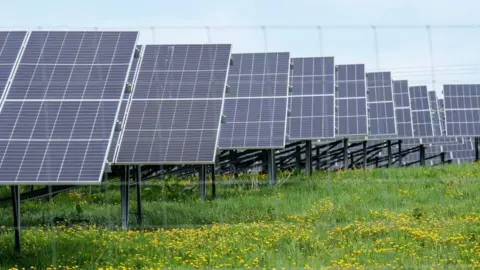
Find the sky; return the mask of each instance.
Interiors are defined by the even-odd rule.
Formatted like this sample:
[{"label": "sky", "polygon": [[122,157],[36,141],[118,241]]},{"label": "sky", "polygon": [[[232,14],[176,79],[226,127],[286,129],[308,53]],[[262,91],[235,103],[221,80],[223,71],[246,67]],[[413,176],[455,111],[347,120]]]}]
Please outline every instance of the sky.
[{"label": "sky", "polygon": [[[244,0],[240,1],[188,0],[141,0],[131,1],[93,0],[3,0],[0,23],[3,29],[68,29],[77,30],[94,29],[139,30],[141,44],[209,43],[232,43],[234,53],[248,52],[289,51],[292,57],[317,56],[334,56],[336,64],[365,63],[367,71],[391,71],[393,79],[408,79],[411,85],[426,85],[440,95],[443,83],[480,83],[480,23],[478,16],[480,1],[448,0],[339,0],[335,1],[311,0]],[[426,25],[431,25],[429,32]]]}]

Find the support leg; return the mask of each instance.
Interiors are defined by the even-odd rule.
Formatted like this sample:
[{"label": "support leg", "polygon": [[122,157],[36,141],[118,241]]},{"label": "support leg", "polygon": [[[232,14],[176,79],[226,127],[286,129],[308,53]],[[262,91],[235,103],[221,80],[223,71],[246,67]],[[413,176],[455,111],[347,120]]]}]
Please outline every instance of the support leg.
[{"label": "support leg", "polygon": [[129,211],[128,213],[129,207],[129,181],[130,175],[129,166],[123,166],[123,170],[121,176],[121,181],[120,185],[121,191],[121,204],[122,220],[121,225],[123,229],[127,229],[128,228],[129,218]]},{"label": "support leg", "polygon": [[366,169],[367,165],[367,141],[363,141],[362,144],[362,148],[363,162],[362,166],[364,170]]},{"label": "support leg", "polygon": [[445,164],[445,152],[441,152],[443,153],[440,153],[440,158],[441,164]]},{"label": "support leg", "polygon": [[344,170],[347,170],[348,168],[348,139],[346,138],[342,141],[344,142],[343,149],[343,154]]},{"label": "support leg", "polygon": [[140,226],[143,224],[143,212],[142,205],[141,192],[142,178],[141,171],[141,167],[139,164],[136,169],[136,187],[137,207],[137,221]]},{"label": "support leg", "polygon": [[401,167],[403,166],[402,155],[402,140],[399,140],[398,143],[398,166]]},{"label": "support leg", "polygon": [[300,167],[302,167],[301,162],[302,164],[301,159],[301,148],[300,146],[296,146],[295,158],[296,162],[296,167],[299,171],[303,168]]},{"label": "support leg", "polygon": [[206,165],[200,165],[199,176],[199,185],[200,197],[202,200],[206,200]]},{"label": "support leg", "polygon": [[212,186],[212,199],[215,199],[216,197],[216,186],[215,179],[216,181],[215,176],[215,164],[213,164],[211,170]]},{"label": "support leg", "polygon": [[320,170],[321,166],[320,168],[320,147],[317,147],[316,152],[316,169],[319,170]]},{"label": "support leg", "polygon": [[269,149],[268,152],[268,170],[269,184],[272,185],[276,184],[276,165],[275,150],[273,149]]},{"label": "support leg", "polygon": [[14,225],[15,249],[16,252],[19,253],[21,252],[20,231],[21,229],[20,222],[20,190],[19,186],[12,186],[11,189],[13,212]]},{"label": "support leg", "polygon": [[306,140],[306,153],[305,151],[306,159],[306,171],[307,175],[312,175],[313,166],[312,165],[312,143],[309,139],[307,142]]},{"label": "support leg", "polygon": [[476,162],[480,161],[479,143],[479,137],[475,137],[474,140],[475,157],[475,162]]},{"label": "support leg", "polygon": [[387,140],[387,149],[388,161],[387,168],[390,168],[392,165],[392,160],[393,162],[392,155],[392,149],[391,140]]},{"label": "support leg", "polygon": [[425,166],[425,148],[423,144],[420,144],[419,148],[420,154],[419,152],[420,158],[420,166]]}]

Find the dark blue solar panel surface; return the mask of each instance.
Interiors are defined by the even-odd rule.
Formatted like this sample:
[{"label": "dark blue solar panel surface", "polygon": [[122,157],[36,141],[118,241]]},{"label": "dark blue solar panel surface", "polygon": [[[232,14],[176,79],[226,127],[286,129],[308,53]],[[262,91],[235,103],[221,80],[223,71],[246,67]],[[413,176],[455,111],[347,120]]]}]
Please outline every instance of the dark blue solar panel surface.
[{"label": "dark blue solar panel surface", "polygon": [[281,148],[285,146],[287,111],[287,103],[290,63],[290,53],[280,53],[262,53],[232,54],[233,64],[230,69],[228,77],[228,84],[232,89],[225,97],[224,114],[226,118],[226,123],[222,124],[219,145],[220,149],[251,148]]},{"label": "dark blue solar panel surface", "polygon": [[134,88],[125,127],[121,135],[121,142],[115,163],[126,164],[175,164],[214,163],[221,115],[231,51],[231,45],[221,44],[209,44],[207,45],[149,45],[145,46]]},{"label": "dark blue solar panel surface", "polygon": [[394,105],[393,98],[392,81],[390,72],[375,72],[371,73],[367,73],[367,103],[369,112],[368,116],[369,122],[369,138],[374,138],[379,135],[388,135],[392,136],[397,134],[396,130],[395,121]]},{"label": "dark blue solar panel surface", "polygon": [[397,81],[393,81],[394,103],[395,109],[395,113],[397,129],[397,134],[399,138],[408,138],[413,137],[413,133],[412,118],[410,104],[410,97],[408,85],[408,81],[404,80],[399,80]]},{"label": "dark blue solar panel surface", "polygon": [[355,65],[337,65],[336,81],[338,86],[338,88],[336,92],[335,101],[337,109],[335,117],[336,117],[336,135],[339,137],[346,137],[358,135],[368,135],[367,120],[366,82],[365,75],[365,66],[362,64],[357,64]]},{"label": "dark blue solar panel surface", "polygon": [[314,58],[293,58],[292,61],[294,65],[290,79],[292,87],[292,92],[289,99],[289,105],[291,114],[288,118],[288,133],[291,140],[296,140],[334,138],[335,134],[334,117],[335,79],[334,57],[316,57]]},{"label": "dark blue solar panel surface", "polygon": [[428,91],[429,99],[429,103],[431,111],[432,119],[433,130],[433,134],[436,136],[442,136],[443,134],[442,129],[440,123],[440,118],[436,95],[435,91]]},{"label": "dark blue solar panel surface", "polygon": [[19,55],[22,45],[24,42],[27,32],[23,31],[14,31],[10,32],[0,31],[0,99],[4,95],[5,89],[10,78],[15,64]]},{"label": "dark blue solar panel surface", "polygon": [[103,171],[116,117],[137,38],[137,32],[68,32],[56,31],[50,32],[39,31],[31,33],[0,115],[0,148],[2,152],[0,163],[0,173],[3,182],[24,183],[78,183],[95,183],[100,181]]},{"label": "dark blue solar panel surface", "polygon": [[411,103],[412,116],[412,120],[414,131],[414,137],[420,138],[423,137],[429,137],[433,136],[433,127],[431,118],[431,114],[429,104],[429,100],[427,88],[426,86],[411,86],[409,88]]},{"label": "dark blue solar panel surface", "polygon": [[469,136],[480,136],[480,85],[471,84],[469,85],[444,85],[444,98],[445,108],[446,130],[447,136],[460,136],[464,137]]}]

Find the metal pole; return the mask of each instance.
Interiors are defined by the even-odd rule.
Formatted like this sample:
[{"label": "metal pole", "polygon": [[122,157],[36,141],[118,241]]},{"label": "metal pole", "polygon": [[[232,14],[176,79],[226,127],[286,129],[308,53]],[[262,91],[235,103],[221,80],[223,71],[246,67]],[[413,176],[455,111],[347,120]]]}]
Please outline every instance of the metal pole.
[{"label": "metal pole", "polygon": [[347,170],[348,168],[348,139],[346,138],[342,141],[344,141],[343,150],[343,158],[344,166],[344,170]]},{"label": "metal pole", "polygon": [[216,191],[215,174],[215,164],[212,164],[211,172],[212,184],[212,199],[215,199],[216,197]]},{"label": "metal pole", "polygon": [[375,167],[378,168],[379,166],[379,158],[377,157],[375,157]]},{"label": "metal pole", "polygon": [[206,200],[206,165],[200,165],[199,176],[199,183],[200,197],[202,200]]},{"label": "metal pole", "polygon": [[306,154],[305,152],[306,158],[306,171],[307,175],[312,175],[313,166],[312,165],[312,142],[309,140],[307,140],[305,145],[306,149]]},{"label": "metal pole", "polygon": [[401,167],[403,166],[402,161],[402,140],[399,140],[398,143],[398,166]]},{"label": "metal pole", "polygon": [[393,162],[392,155],[392,149],[391,140],[387,140],[387,149],[388,161],[387,168],[390,168],[392,165],[392,160]]},{"label": "metal pole", "polygon": [[136,177],[136,185],[137,205],[137,221],[140,226],[143,224],[143,211],[142,207],[141,190],[142,175],[140,174],[142,173],[140,164],[137,166]]},{"label": "metal pole", "polygon": [[263,150],[262,153],[262,173],[268,173],[268,165],[269,167],[268,162],[268,150]]},{"label": "metal pole", "polygon": [[479,144],[479,138],[477,137],[475,137],[474,141],[475,147],[474,145],[475,153],[475,162],[478,162],[480,159]]},{"label": "metal pole", "polygon": [[317,147],[316,152],[316,169],[319,170],[320,170],[320,147]]},{"label": "metal pole", "polygon": [[296,166],[298,170],[301,170],[301,148],[300,146],[296,146],[295,157],[296,162]]},{"label": "metal pole", "polygon": [[268,152],[268,168],[269,184],[271,185],[275,185],[276,183],[276,163],[275,150],[273,149],[269,149]]},{"label": "metal pole", "polygon": [[121,191],[121,205],[122,221],[121,225],[123,229],[127,229],[128,228],[129,218],[129,211],[128,213],[129,207],[129,185],[128,187],[130,177],[129,166],[123,166],[123,171],[121,175],[121,181],[120,185]]},{"label": "metal pole", "polygon": [[12,203],[14,226],[15,234],[14,232],[15,244],[15,251],[18,253],[22,252],[21,251],[20,230],[21,230],[20,221],[20,190],[19,186],[16,185],[11,187]]},{"label": "metal pole", "polygon": [[441,152],[443,153],[440,153],[440,158],[441,164],[445,164],[445,152]]},{"label": "metal pole", "polygon": [[420,166],[425,166],[425,148],[423,144],[419,144],[421,145],[418,147],[420,147],[419,152],[420,150]]},{"label": "metal pole", "polygon": [[362,152],[363,158],[363,164],[362,166],[364,170],[366,169],[367,165],[367,141],[363,141],[362,143],[362,147],[363,153]]}]

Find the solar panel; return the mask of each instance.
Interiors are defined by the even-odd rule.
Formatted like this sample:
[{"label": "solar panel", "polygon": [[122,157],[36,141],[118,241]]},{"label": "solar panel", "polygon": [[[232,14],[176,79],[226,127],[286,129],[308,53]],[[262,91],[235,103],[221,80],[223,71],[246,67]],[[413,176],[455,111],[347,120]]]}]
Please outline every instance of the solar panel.
[{"label": "solar panel", "polygon": [[452,154],[452,159],[456,160],[460,163],[467,162],[473,162],[475,158],[475,150],[472,140],[469,138],[465,138],[465,142],[464,143],[460,143],[449,145],[445,145],[444,147],[444,151],[453,153]]},{"label": "solar panel", "polygon": [[127,114],[125,126],[121,134],[120,145],[116,158],[115,164],[203,164],[214,163],[217,145],[221,115],[231,54],[231,45],[225,44],[200,44],[196,45],[146,45],[144,50]]},{"label": "solar panel", "polygon": [[435,91],[428,91],[429,98],[429,102],[431,113],[433,130],[433,134],[436,136],[443,136],[443,132],[440,123],[440,118],[436,95]]},{"label": "solar panel", "polygon": [[289,99],[289,103],[291,114],[288,118],[288,132],[290,140],[301,140],[335,138],[334,111],[335,83],[335,69],[333,57],[314,57],[312,58],[293,58],[292,60],[294,67],[290,79],[292,87],[292,92]]},{"label": "solar panel", "polygon": [[338,65],[337,67],[336,80],[338,89],[337,89],[335,98],[336,108],[336,133],[337,137],[348,137],[352,138],[368,134],[366,89],[365,70],[365,66],[362,64],[354,64],[352,65]]},{"label": "solar panel", "polygon": [[408,138],[413,137],[413,132],[412,117],[410,103],[410,97],[408,84],[408,80],[398,80],[393,82],[394,101],[395,109],[395,113],[397,129],[397,134],[399,138]]},{"label": "solar panel", "polygon": [[24,44],[27,32],[23,31],[0,31],[0,98],[2,98],[6,88],[8,82],[11,78],[12,74],[23,44]]},{"label": "solar panel", "polygon": [[429,103],[429,99],[426,86],[410,86],[409,89],[411,101],[412,118],[412,122],[414,130],[414,137],[418,138],[425,137],[429,137],[433,136],[433,129],[430,110]]},{"label": "solar panel", "polygon": [[228,76],[228,83],[231,88],[230,92],[226,94],[225,100],[224,113],[226,117],[226,123],[222,124],[219,145],[220,149],[257,148],[283,148],[285,144],[286,134],[287,103],[289,83],[290,57],[289,52],[232,54],[233,63]]},{"label": "solar panel", "polygon": [[11,85],[7,91],[7,96],[0,113],[0,148],[2,153],[0,161],[0,173],[3,183],[40,183],[44,184],[65,183],[83,184],[100,182],[115,123],[137,39],[138,32],[106,32],[94,31],[90,32],[74,31],[70,32],[58,31],[34,31],[29,37]]},{"label": "solar panel", "polygon": [[446,135],[445,122],[445,116],[444,103],[444,99],[439,99],[438,98],[437,103],[439,114],[439,120],[441,129],[444,135]]},{"label": "solar panel", "polygon": [[393,136],[397,134],[395,120],[394,104],[393,99],[392,81],[390,72],[373,72],[366,74],[367,80],[367,100],[368,110],[369,132],[369,139],[382,138],[382,137]]},{"label": "solar panel", "polygon": [[480,85],[471,84],[469,85],[444,85],[445,114],[446,116],[446,132],[447,136],[461,136],[465,137],[478,136],[480,135]]},{"label": "solar panel", "polygon": [[[127,113],[127,108],[129,104],[130,95],[131,95],[130,91],[125,91],[123,97],[120,109],[117,120],[117,125],[119,124],[122,128],[124,125]],[[108,161],[111,162],[115,160],[115,154],[120,144],[119,139],[120,141],[120,136],[121,130],[115,129],[112,139],[112,141],[107,158]],[[131,85],[133,85],[139,67],[138,63],[139,61],[139,57],[133,58],[127,82]],[[136,49],[139,53],[143,47],[137,44]]]}]

